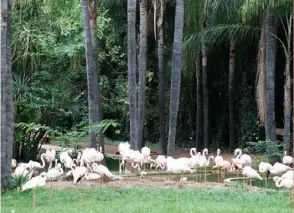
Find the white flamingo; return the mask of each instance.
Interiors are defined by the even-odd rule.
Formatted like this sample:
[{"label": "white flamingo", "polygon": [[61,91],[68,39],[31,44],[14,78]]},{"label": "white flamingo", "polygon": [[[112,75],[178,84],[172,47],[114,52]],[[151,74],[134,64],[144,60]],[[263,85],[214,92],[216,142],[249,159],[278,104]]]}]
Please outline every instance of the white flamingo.
[{"label": "white flamingo", "polygon": [[220,149],[217,149],[217,155],[214,159],[216,165],[217,164],[222,161],[223,161],[223,158],[220,154]]},{"label": "white flamingo", "polygon": [[63,169],[61,168],[61,164],[58,164],[56,167],[52,168],[49,170],[48,171],[46,174],[46,176],[48,180],[54,180],[61,176],[63,173]]},{"label": "white flamingo", "polygon": [[284,173],[289,170],[292,170],[292,168],[281,163],[277,162],[270,168],[270,173],[273,174],[280,174]]},{"label": "white flamingo", "polygon": [[45,161],[44,159],[46,158],[46,154],[45,153],[41,154],[40,159],[41,157],[42,164],[42,166],[39,162],[30,160],[28,163],[29,166],[30,164],[33,168],[40,169],[45,167]]},{"label": "white flamingo", "polygon": [[48,149],[47,149],[45,153],[45,158],[46,160],[49,164],[48,170],[50,170],[52,167],[52,163],[54,160],[56,156],[56,150],[52,148]]},{"label": "white flamingo", "polygon": [[252,166],[245,166],[243,169],[242,175],[247,177],[248,179],[249,177],[250,182],[249,186],[251,189],[252,185],[251,182],[252,178],[256,178],[262,180],[261,176],[257,173],[257,171],[252,168],[250,167]]},{"label": "white flamingo", "polygon": [[23,176],[27,178],[28,178],[29,181],[32,177],[33,173],[33,168],[32,166],[27,164],[28,163],[20,163],[16,168],[13,174],[11,175],[14,177]]},{"label": "white flamingo", "polygon": [[21,186],[21,190],[22,192],[30,189],[35,189],[35,188],[44,186],[46,183],[46,173],[44,172],[42,173],[38,176],[34,177],[30,180],[25,183],[25,184]]},{"label": "white flamingo", "polygon": [[238,163],[242,165],[243,166],[250,166],[252,165],[252,161],[251,157],[247,154],[242,154],[242,150],[238,148],[238,150],[237,148],[234,152],[235,156],[237,155],[237,157],[235,158],[237,162]]},{"label": "white flamingo", "polygon": [[177,160],[170,156],[168,157],[167,158],[167,171],[170,172],[178,174],[181,173],[183,178],[183,172],[189,171],[187,172],[193,173],[193,170],[192,172],[191,168],[181,161],[177,161]]},{"label": "white flamingo", "polygon": [[11,162],[11,168],[14,169],[17,167],[17,163],[16,159],[12,159]]},{"label": "white flamingo", "polygon": [[270,168],[272,168],[272,165],[270,163],[260,162],[259,167],[259,172],[262,173],[266,173],[266,178],[268,181],[268,177],[270,174]]},{"label": "white flamingo", "polygon": [[165,156],[163,155],[158,155],[155,160],[152,160],[152,162],[150,166],[151,170],[153,166],[154,167],[155,167],[156,170],[160,168],[160,169],[164,170],[167,164],[167,161]]},{"label": "white flamingo", "polygon": [[284,151],[284,155],[282,161],[282,163],[288,165],[293,163],[293,157],[289,156],[287,156],[287,151]]},{"label": "white flamingo", "polygon": [[72,170],[72,174],[74,179],[73,182],[74,180],[74,184],[76,184],[82,180],[85,179],[85,176],[88,170],[86,167],[82,166],[78,166],[73,169],[75,170]]},{"label": "white flamingo", "polygon": [[101,176],[99,174],[95,173],[86,173],[85,178],[87,180],[91,180],[89,181],[93,180],[97,180],[101,179]]},{"label": "white flamingo", "polygon": [[102,165],[97,165],[99,164],[95,163],[91,166],[93,167],[93,171],[98,174],[104,179],[106,177],[111,179],[112,180],[120,180],[120,177],[118,176],[113,175],[106,166]]},{"label": "white flamingo", "polygon": [[63,151],[65,152],[61,152],[60,155],[60,161],[64,166],[66,168],[71,168],[73,163],[73,159],[70,157],[69,152],[70,151]]}]

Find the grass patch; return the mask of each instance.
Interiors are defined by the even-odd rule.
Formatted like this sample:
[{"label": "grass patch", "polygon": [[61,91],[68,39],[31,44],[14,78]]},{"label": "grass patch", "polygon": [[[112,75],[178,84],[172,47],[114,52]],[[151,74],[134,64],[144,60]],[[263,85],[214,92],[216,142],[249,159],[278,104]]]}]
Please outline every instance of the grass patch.
[{"label": "grass patch", "polygon": [[284,212],[283,213],[292,212],[292,206],[290,200],[285,196],[278,192],[267,192],[262,190],[254,191],[239,189],[183,189],[179,191],[179,199],[176,203],[176,189],[147,189],[125,188],[110,189],[110,188],[92,188],[88,189],[55,189],[53,199],[49,200],[49,189],[36,189],[36,208],[32,210],[32,193],[29,191],[19,194],[15,191],[8,192],[2,196],[2,213],[11,213],[12,209],[16,213],[23,213],[27,212],[34,213],[69,213],[76,213],[85,212],[89,213],[104,212],[126,213],[145,212],[167,212],[171,213],[180,212],[191,212],[230,213],[254,212],[259,213],[263,212],[270,213]]}]

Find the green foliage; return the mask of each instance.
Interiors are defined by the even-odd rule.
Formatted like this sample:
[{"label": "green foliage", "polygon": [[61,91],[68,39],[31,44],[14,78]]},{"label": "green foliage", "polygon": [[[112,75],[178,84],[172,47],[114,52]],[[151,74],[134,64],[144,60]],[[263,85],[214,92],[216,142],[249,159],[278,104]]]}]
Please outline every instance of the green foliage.
[{"label": "green foliage", "polygon": [[36,158],[41,148],[43,141],[44,138],[52,136],[59,133],[57,131],[47,126],[39,124],[33,123],[16,123],[14,126],[14,153],[16,157],[17,160],[22,160],[26,161],[31,160],[36,160]]},{"label": "green foliage", "polygon": [[29,177],[29,173],[25,174],[27,175],[23,175],[13,176],[10,180],[10,184],[9,182],[10,189],[19,188],[29,180],[28,175]]},{"label": "green foliage", "polygon": [[249,142],[245,143],[248,144],[250,149],[254,152],[260,154],[265,154],[268,156],[282,156],[282,152],[283,144],[279,141],[259,141],[257,142]]},{"label": "green foliage", "polygon": [[[203,213],[208,211],[212,213],[223,213],[221,212],[231,213],[235,212],[242,213],[248,212],[253,213],[274,213],[279,212],[288,213],[292,212],[292,204],[285,194],[263,190],[255,190],[228,188],[229,189],[209,189],[205,188],[189,189],[183,189],[179,190],[173,189],[154,188],[150,189],[126,188],[110,188],[92,187],[87,189],[83,188],[78,189],[54,189],[54,195],[51,199],[47,199],[51,189],[36,189],[36,208],[31,208],[31,192],[29,191],[18,194],[14,191],[8,192],[2,196],[2,208],[3,212],[28,212],[34,213],[41,212],[45,213],[58,212],[63,213],[67,212],[78,213],[87,210],[88,213],[94,213],[98,210],[104,212],[127,212],[131,213],[140,212],[148,212],[152,213],[159,212],[167,212],[171,213],[186,212],[195,212]],[[177,193],[178,191],[178,201],[176,201]]]}]

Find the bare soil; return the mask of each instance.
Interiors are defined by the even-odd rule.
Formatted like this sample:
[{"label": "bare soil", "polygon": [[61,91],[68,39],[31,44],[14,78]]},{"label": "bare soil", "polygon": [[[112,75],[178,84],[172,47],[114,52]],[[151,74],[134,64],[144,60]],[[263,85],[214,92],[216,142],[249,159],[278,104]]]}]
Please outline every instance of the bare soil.
[{"label": "bare soil", "polygon": [[64,181],[48,182],[45,187],[48,188],[57,188],[61,189],[70,188],[91,188],[95,187],[112,188],[126,188],[130,187],[143,188],[168,188],[172,189],[181,188],[223,188],[227,186],[223,183],[215,183],[211,182],[199,183],[192,181],[179,182],[171,181],[163,177],[146,176],[142,179],[139,177],[125,177],[121,180],[115,181],[111,181],[106,183],[102,183],[98,181],[83,181],[75,185],[74,186],[73,181]]}]

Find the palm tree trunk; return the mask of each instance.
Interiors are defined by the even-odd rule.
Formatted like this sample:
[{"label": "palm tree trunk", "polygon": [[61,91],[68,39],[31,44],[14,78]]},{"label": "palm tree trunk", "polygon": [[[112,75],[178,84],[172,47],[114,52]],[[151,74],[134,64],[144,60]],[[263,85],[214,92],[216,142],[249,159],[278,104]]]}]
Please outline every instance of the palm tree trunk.
[{"label": "palm tree trunk", "polygon": [[[95,61],[93,57],[93,51],[92,36],[90,24],[90,17],[88,7],[88,1],[86,0],[82,0],[83,15],[84,23],[85,36],[84,37],[85,42],[86,58],[87,79],[88,93],[88,108],[89,112],[88,113],[89,125],[93,125],[93,124],[97,123],[97,115],[98,111],[97,104],[98,106],[97,99],[97,76],[96,69],[95,65],[96,65]],[[95,148],[97,147],[96,135],[93,131],[89,131],[89,139],[90,147]]]},{"label": "palm tree trunk", "polygon": [[258,109],[259,118],[261,123],[261,124],[265,124],[266,116],[266,90],[265,71],[265,43],[266,45],[265,36],[265,18],[264,20],[261,27],[262,30],[260,35],[258,47],[257,67],[256,86],[256,98]]},{"label": "palm tree trunk", "polygon": [[11,160],[12,156],[13,136],[13,118],[12,85],[12,78],[11,55],[11,45],[10,41],[11,35],[11,8],[10,1],[6,0],[1,1],[1,14],[2,18],[1,23],[1,189],[2,189],[8,186],[8,182],[11,172]]},{"label": "palm tree trunk", "polygon": [[204,148],[207,148],[209,144],[208,145],[209,139],[209,108],[208,95],[207,76],[207,54],[205,45],[203,45],[202,48],[202,71],[203,95],[203,109],[204,119],[203,117],[204,123]]},{"label": "palm tree trunk", "polygon": [[[95,123],[99,123],[103,120],[103,116],[101,100],[101,92],[99,83],[100,81],[99,63],[97,59],[98,47],[96,35],[97,18],[98,14],[97,12],[98,6],[98,1],[96,0],[90,0],[88,6],[90,18],[91,41],[92,42],[93,62],[94,71],[93,74],[93,79],[91,79],[93,83],[93,87],[94,97],[93,103],[95,104],[95,116],[94,114],[95,119]],[[93,136],[97,137],[99,147],[102,147],[102,151],[104,154],[104,135],[102,132]],[[92,148],[96,143],[96,137],[95,140],[93,140],[95,144],[90,143]]]},{"label": "palm tree trunk", "polygon": [[136,5],[136,0],[128,0],[128,7],[127,5],[128,11],[128,86],[129,100],[130,122],[130,137],[131,145],[132,149],[136,150],[138,149],[137,134],[137,114],[136,87],[136,27],[136,9],[137,3]]},{"label": "palm tree trunk", "polygon": [[169,129],[168,146],[167,155],[172,156],[175,149],[176,130],[177,122],[177,118],[179,106],[180,93],[181,79],[182,57],[182,43],[183,37],[184,15],[184,0],[177,0],[176,3],[175,22],[175,26],[173,46],[172,66],[171,83],[170,108],[169,125]]},{"label": "palm tree trunk", "polygon": [[[273,36],[268,33],[267,32],[265,36],[266,38],[266,56],[265,60],[266,66],[266,99],[267,113],[265,125],[266,133],[266,140],[272,141],[276,141],[276,135],[275,112],[275,70],[276,48],[276,40]],[[275,20],[270,10],[268,10],[265,19],[266,17],[266,21],[265,23],[266,27],[266,31],[271,33],[276,34],[276,25]]]},{"label": "palm tree trunk", "polygon": [[201,63],[199,55],[196,60],[196,77],[197,87],[196,85],[197,91],[196,90],[197,96],[197,103],[196,122],[196,147],[199,151],[200,147],[201,134],[203,130],[202,127],[203,126],[202,113],[203,112],[202,107],[203,103],[202,102],[202,86],[201,81],[202,83],[201,77],[202,79],[201,72]]},{"label": "palm tree trunk", "polygon": [[162,154],[167,154],[167,149],[165,137],[165,82],[164,61],[164,20],[165,2],[164,0],[160,0],[160,12],[158,16],[157,27],[157,34],[158,32],[157,39],[158,37],[157,44],[158,65],[159,92],[159,125],[160,137],[159,142],[160,140],[161,150]]},{"label": "palm tree trunk", "polygon": [[235,144],[235,132],[234,113],[234,83],[235,65],[236,61],[235,46],[235,42],[236,41],[232,40],[230,42],[230,49],[229,68],[229,149],[231,153],[233,152]]},{"label": "palm tree trunk", "polygon": [[145,89],[146,75],[147,47],[147,0],[140,0],[140,31],[139,52],[138,58],[139,72],[139,84],[138,105],[138,148],[140,149],[142,148],[143,140],[145,109]]},{"label": "palm tree trunk", "polygon": [[284,95],[284,151],[287,151],[289,154],[291,135],[291,109],[292,105],[291,100],[291,76],[290,72],[291,58],[291,36],[292,20],[292,16],[290,16],[288,21],[287,50],[286,58],[285,75]]}]

